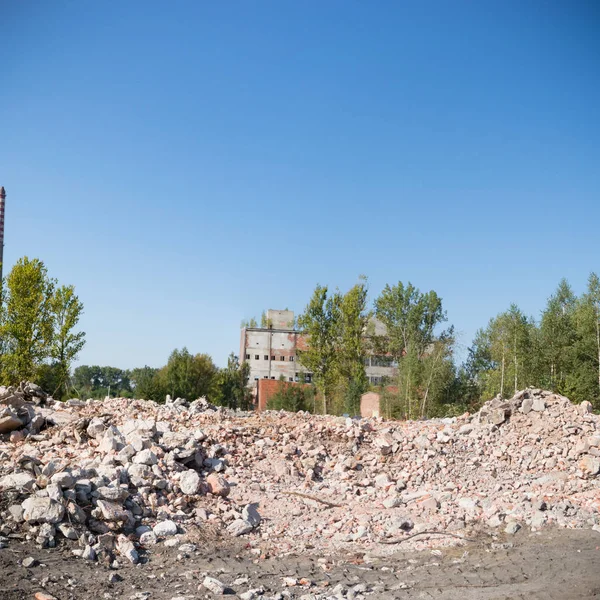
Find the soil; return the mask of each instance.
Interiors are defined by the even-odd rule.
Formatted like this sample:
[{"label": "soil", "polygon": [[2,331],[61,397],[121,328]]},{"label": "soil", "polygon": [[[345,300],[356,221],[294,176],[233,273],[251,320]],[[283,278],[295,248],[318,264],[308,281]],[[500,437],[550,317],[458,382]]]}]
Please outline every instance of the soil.
[{"label": "soil", "polygon": [[[600,534],[592,530],[547,529],[534,534],[522,529],[516,535],[493,541],[485,538],[444,549],[405,552],[400,544],[394,556],[377,557],[360,552],[332,557],[307,556],[259,557],[250,553],[241,540],[205,540],[186,558],[175,548],[156,546],[143,559],[144,565],[122,564],[119,569],[74,557],[65,543],[54,549],[42,550],[26,540],[11,539],[7,548],[0,550],[0,600],[33,599],[36,592],[42,591],[60,600],[114,599],[118,598],[160,600],[214,598],[201,584],[207,574],[230,586],[227,592],[232,598],[251,589],[262,588],[266,597],[288,590],[290,598],[326,598],[339,583],[347,590],[364,583],[368,591],[365,597],[380,599],[457,599],[465,600],[536,599],[577,600],[600,597]],[[311,580],[311,584],[286,587],[283,577]],[[40,564],[27,569],[20,563],[27,557],[34,557]],[[109,582],[109,577],[116,574],[121,580],[114,583]]]}]

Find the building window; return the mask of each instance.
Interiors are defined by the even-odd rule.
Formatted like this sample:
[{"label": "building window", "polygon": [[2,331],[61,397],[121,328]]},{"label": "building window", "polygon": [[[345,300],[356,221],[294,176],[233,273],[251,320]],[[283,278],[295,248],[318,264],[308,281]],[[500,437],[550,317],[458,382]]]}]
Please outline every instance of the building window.
[{"label": "building window", "polygon": [[255,360],[259,360],[259,355],[255,355]]},{"label": "building window", "polygon": [[260,379],[258,377],[254,377],[254,380],[257,381]]},{"label": "building window", "polygon": [[269,360],[269,356],[268,355],[264,355],[264,360]]},{"label": "building window", "polygon": [[266,375],[265,374],[264,379],[269,379],[269,377],[270,376]]},{"label": "building window", "polygon": [[280,356],[280,361],[285,361],[285,356]]},{"label": "building window", "polygon": [[289,378],[289,382],[293,382],[293,377],[289,377],[288,380]]},{"label": "building window", "polygon": [[249,360],[250,358],[250,354],[246,354],[246,360]]},{"label": "building window", "polygon": [[289,358],[290,362],[292,362],[296,359],[295,358],[294,356],[290,356]]},{"label": "building window", "polygon": [[273,361],[277,358],[273,355],[271,357],[272,362]]},{"label": "building window", "polygon": [[273,380],[275,380],[275,377],[273,376],[270,378]]}]

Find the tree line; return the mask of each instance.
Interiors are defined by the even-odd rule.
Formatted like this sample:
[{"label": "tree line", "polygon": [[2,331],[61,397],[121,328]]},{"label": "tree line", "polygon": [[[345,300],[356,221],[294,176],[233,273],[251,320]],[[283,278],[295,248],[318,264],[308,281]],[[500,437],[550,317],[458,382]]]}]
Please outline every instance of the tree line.
[{"label": "tree line", "polygon": [[[269,405],[274,408],[300,409],[337,414],[358,414],[361,394],[371,389],[380,392],[383,415],[393,418],[420,418],[452,415],[475,410],[486,400],[498,394],[505,397],[527,386],[534,386],[559,392],[578,402],[589,400],[596,409],[600,409],[600,278],[593,272],[589,278],[586,292],[577,298],[566,280],[561,280],[556,291],[548,300],[538,319],[526,315],[514,304],[494,318],[476,334],[465,364],[457,365],[455,359],[455,328],[448,324],[442,300],[435,291],[422,292],[409,282],[386,286],[369,306],[367,282],[365,277],[345,293],[318,284],[304,311],[298,318],[298,326],[308,337],[308,349],[298,352],[299,362],[312,373],[317,395],[303,389],[293,391],[284,381]],[[396,374],[375,387],[367,380],[365,363],[368,356],[387,358],[396,368]]]},{"label": "tree line", "polygon": [[[587,400],[600,409],[600,278],[592,272],[585,291],[578,297],[565,279],[561,280],[537,319],[524,313],[515,303],[492,319],[477,332],[464,365],[455,364],[455,328],[449,324],[442,300],[434,290],[422,292],[409,282],[387,285],[371,303],[365,276],[344,293],[318,284],[301,315],[290,325],[303,331],[309,344],[297,353],[299,362],[312,376],[313,386],[282,385],[269,406],[275,408],[337,414],[359,414],[361,394],[374,389],[381,393],[383,415],[393,418],[419,418],[450,415],[477,409],[481,402],[498,394],[505,397],[524,387],[533,386],[560,392],[576,402]],[[192,400],[205,395],[213,403],[243,410],[252,407],[252,396],[248,387],[249,365],[231,353],[225,368],[218,368],[208,354],[192,354],[185,348],[174,350],[162,368],[143,367],[127,370],[106,366],[79,366],[72,372],[72,365],[85,343],[85,333],[77,329],[84,308],[72,285],[61,285],[50,276],[42,260],[23,257],[17,262],[6,279],[0,283],[0,384],[5,385],[32,379],[60,400],[72,396],[102,398],[107,395],[143,398],[163,402],[167,394]],[[375,385],[367,379],[366,363],[374,357],[382,364],[395,366],[395,374]],[[265,312],[260,319],[262,328],[270,326]],[[254,318],[243,325],[256,326]]]},{"label": "tree line", "polygon": [[230,354],[226,368],[218,368],[208,354],[193,354],[185,347],[180,350],[176,348],[170,355],[166,365],[160,368],[146,366],[125,371],[120,368],[82,365],[74,370],[72,379],[73,393],[79,397],[101,399],[107,396],[137,398],[145,399],[163,403],[168,394],[174,399],[180,397],[191,401],[204,396],[212,403],[235,409],[248,410],[252,404],[252,398],[247,385],[249,367],[246,363],[240,364],[237,356]]}]

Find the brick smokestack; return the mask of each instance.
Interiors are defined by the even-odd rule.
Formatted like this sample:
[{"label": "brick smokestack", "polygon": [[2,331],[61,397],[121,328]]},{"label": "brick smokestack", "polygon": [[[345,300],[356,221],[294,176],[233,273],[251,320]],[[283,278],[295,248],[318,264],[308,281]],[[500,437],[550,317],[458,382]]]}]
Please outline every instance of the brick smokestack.
[{"label": "brick smokestack", "polygon": [[5,216],[5,202],[6,194],[5,189],[2,185],[0,188],[0,290],[3,274],[3,260],[4,238]]}]

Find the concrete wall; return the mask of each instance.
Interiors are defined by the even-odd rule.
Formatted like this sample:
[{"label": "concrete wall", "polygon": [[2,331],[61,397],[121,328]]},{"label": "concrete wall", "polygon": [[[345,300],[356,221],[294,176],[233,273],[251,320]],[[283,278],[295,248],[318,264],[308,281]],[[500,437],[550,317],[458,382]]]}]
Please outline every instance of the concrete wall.
[{"label": "concrete wall", "polygon": [[307,372],[305,368],[298,362],[297,349],[303,347],[304,342],[301,334],[293,330],[283,330],[252,328],[242,329],[240,353],[241,360],[247,361],[250,367],[249,386],[256,387],[256,382],[265,379],[278,380],[283,376],[285,381],[290,382],[296,381],[297,374]]},{"label": "concrete wall", "polygon": [[284,330],[293,329],[294,325],[294,312],[287,310],[281,310],[269,309],[266,314],[269,323],[269,327],[273,329],[282,329]]}]

